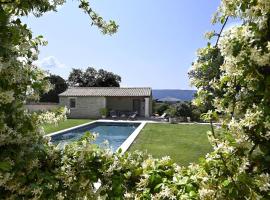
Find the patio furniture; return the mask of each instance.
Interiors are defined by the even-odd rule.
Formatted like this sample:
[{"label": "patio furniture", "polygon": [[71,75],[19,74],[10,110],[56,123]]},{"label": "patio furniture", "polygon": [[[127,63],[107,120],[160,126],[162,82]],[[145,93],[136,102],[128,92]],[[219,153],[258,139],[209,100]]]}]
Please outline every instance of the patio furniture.
[{"label": "patio furniture", "polygon": [[168,113],[164,113],[160,116],[152,116],[151,118],[155,120],[162,120],[167,121],[167,116],[166,118],[167,114]]},{"label": "patio furniture", "polygon": [[124,113],[123,113],[119,116],[122,118],[126,118],[126,114]]},{"label": "patio furniture", "polygon": [[156,118],[161,119],[165,119],[165,118],[167,114],[168,113],[164,113],[160,116]]},{"label": "patio furniture", "polygon": [[112,110],[111,112],[110,110],[110,117],[115,118],[117,118],[117,116],[116,112]]},{"label": "patio furniture", "polygon": [[138,112],[135,112],[129,116],[128,119],[132,120],[136,119],[137,113]]}]

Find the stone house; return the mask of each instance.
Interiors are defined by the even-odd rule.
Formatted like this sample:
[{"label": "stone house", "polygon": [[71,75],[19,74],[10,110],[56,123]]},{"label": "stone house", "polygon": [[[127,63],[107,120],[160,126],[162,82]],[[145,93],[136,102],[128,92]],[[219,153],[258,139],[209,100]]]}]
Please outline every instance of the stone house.
[{"label": "stone house", "polygon": [[141,88],[137,87],[131,88],[105,87],[73,87],[68,89],[64,92],[59,95],[59,102],[60,106],[65,106],[70,109],[70,118],[97,118],[101,117],[100,110],[102,108],[106,108],[110,111],[115,111],[119,113],[128,113],[137,112],[139,117],[147,117],[151,116],[152,112],[152,92],[151,88]]}]

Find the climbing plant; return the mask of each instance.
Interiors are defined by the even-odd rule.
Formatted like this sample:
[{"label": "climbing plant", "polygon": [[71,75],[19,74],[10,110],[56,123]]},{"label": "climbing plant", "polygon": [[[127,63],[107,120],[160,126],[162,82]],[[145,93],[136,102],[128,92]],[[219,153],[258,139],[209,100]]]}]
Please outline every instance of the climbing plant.
[{"label": "climbing plant", "polygon": [[[270,77],[270,2],[266,0],[258,0],[254,1],[242,0],[231,1],[223,0],[213,21],[222,23],[223,25],[221,32],[208,34],[210,37],[217,36],[217,42],[213,45],[210,44],[206,47],[199,50],[197,61],[193,64],[193,68],[190,74],[192,83],[198,88],[198,96],[195,100],[195,104],[204,104],[204,102],[209,102],[215,107],[203,116],[210,121],[217,118],[222,124],[221,129],[209,131],[209,137],[214,147],[214,151],[206,156],[206,159],[202,166],[207,174],[202,181],[200,191],[201,197],[210,199],[214,197],[218,199],[230,198],[235,199],[265,199],[269,198],[270,180],[269,174],[270,158]],[[233,27],[228,30],[223,29],[230,18],[236,18],[243,23]]]},{"label": "climbing plant", "polygon": [[[0,3],[0,199],[53,199],[62,194],[66,198],[67,193],[75,189],[63,189],[69,187],[65,184],[64,177],[64,173],[70,173],[66,171],[62,174],[61,169],[65,157],[63,153],[48,143],[47,139],[43,137],[44,132],[41,127],[41,123],[45,121],[55,123],[57,119],[62,119],[64,115],[58,114],[45,113],[42,115],[32,114],[27,112],[24,107],[25,102],[31,99],[37,99],[39,94],[48,91],[50,87],[47,80],[44,72],[32,63],[38,58],[38,49],[39,45],[46,45],[46,41],[40,36],[34,38],[30,29],[19,18],[32,14],[38,18],[48,11],[57,11],[57,6],[60,6],[66,1],[62,0],[37,0],[33,1],[19,0],[1,0]],[[111,34],[115,33],[118,27],[113,20],[107,23],[96,13],[92,9],[87,1],[83,0],[79,0],[78,5],[85,13],[89,15],[93,25],[97,26],[105,34]],[[80,193],[79,188],[73,195],[90,196],[91,190]]]},{"label": "climbing plant", "polygon": [[[192,83],[199,89],[195,104],[211,103],[211,109],[203,117],[211,122],[215,120],[221,122],[221,128],[215,128],[212,124],[212,129],[208,134],[213,147],[213,152],[209,153],[200,164],[192,164],[187,167],[180,167],[172,162],[167,156],[162,159],[156,159],[138,152],[130,153],[113,152],[93,146],[94,135],[88,134],[81,140],[68,145],[63,149],[58,148],[48,142],[48,138],[44,138],[41,123],[48,115],[42,118],[35,114],[28,113],[24,108],[24,103],[30,98],[38,98],[38,94],[49,89],[43,71],[32,64],[38,58],[38,46],[46,44],[41,37],[34,38],[29,28],[20,21],[20,17],[32,14],[37,17],[46,12],[55,10],[65,2],[61,0],[14,1],[10,0],[0,0],[0,150],[0,199],[97,199],[101,196],[106,199],[270,199],[270,191],[270,90],[270,4],[268,0],[222,0],[218,11],[214,18],[215,23],[219,22],[225,26],[229,18],[238,18],[243,23],[228,30],[222,28],[221,32],[207,34],[211,37],[218,36],[216,44],[210,44],[198,51],[198,58],[194,63],[190,75]],[[87,1],[79,0],[79,5],[90,17],[93,24],[100,28],[103,33],[110,34],[117,32],[117,25],[111,20],[108,24],[94,12]],[[98,181],[101,185],[99,191],[95,185]]]}]

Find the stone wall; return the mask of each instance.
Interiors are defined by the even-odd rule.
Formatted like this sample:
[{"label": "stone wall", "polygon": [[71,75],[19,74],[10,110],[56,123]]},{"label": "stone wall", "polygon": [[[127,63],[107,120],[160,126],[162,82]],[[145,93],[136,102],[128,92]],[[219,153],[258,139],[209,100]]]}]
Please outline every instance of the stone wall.
[{"label": "stone wall", "polygon": [[[145,116],[145,107],[144,105],[145,101],[145,97],[61,97],[60,95],[59,100],[59,105],[61,106],[65,106],[70,109],[70,112],[69,117],[72,118],[99,118],[101,117],[100,113],[100,109],[106,107],[110,112],[110,110],[119,111],[123,111],[132,112],[133,110],[133,100],[138,98],[141,102],[141,107],[139,115],[141,116]],[[70,99],[72,98],[76,99],[76,107],[74,108],[70,108],[69,103],[69,99]],[[149,113],[151,116],[152,110],[152,100],[150,97],[149,104]]]},{"label": "stone wall", "polygon": [[[70,110],[69,118],[97,118],[101,117],[100,113],[100,109],[106,107],[106,101],[105,97],[60,97],[59,99],[60,103],[58,103],[62,106],[67,106]],[[69,99],[70,99],[72,98],[76,99],[76,107],[74,108],[70,108],[69,103]]]},{"label": "stone wall", "polygon": [[29,103],[31,104],[26,104],[25,106],[28,111],[31,112],[46,111],[52,110],[57,108],[58,107],[60,106],[56,103]]}]

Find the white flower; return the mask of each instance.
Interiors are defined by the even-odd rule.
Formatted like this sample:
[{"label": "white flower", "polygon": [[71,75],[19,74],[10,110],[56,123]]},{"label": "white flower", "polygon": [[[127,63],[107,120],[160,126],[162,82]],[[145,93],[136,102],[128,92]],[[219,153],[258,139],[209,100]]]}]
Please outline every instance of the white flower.
[{"label": "white flower", "polygon": [[57,200],[64,200],[65,198],[65,197],[60,191],[59,194],[58,192],[56,196]]},{"label": "white flower", "polygon": [[270,177],[268,173],[264,173],[262,174],[261,174],[259,178],[260,178],[259,181],[260,181],[259,184],[259,189],[262,191],[269,191],[270,189]]},{"label": "white flower", "polygon": [[246,158],[244,158],[239,168],[239,172],[242,173],[244,172],[249,168],[250,164],[249,160]]},{"label": "white flower", "polygon": [[199,189],[199,194],[201,199],[210,199],[214,196],[215,192],[214,190],[203,188],[204,189]]},{"label": "white flower", "polygon": [[134,195],[130,193],[126,192],[124,194],[125,199],[126,198],[130,198],[134,197]]},{"label": "white flower", "polygon": [[37,197],[41,196],[42,192],[43,192],[41,188],[35,188],[32,192],[33,195]]},{"label": "white flower", "polygon": [[165,197],[169,198],[170,199],[176,199],[175,195],[173,193],[170,189],[170,188],[164,185],[162,185],[160,193],[160,196],[164,198]]}]

